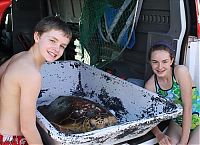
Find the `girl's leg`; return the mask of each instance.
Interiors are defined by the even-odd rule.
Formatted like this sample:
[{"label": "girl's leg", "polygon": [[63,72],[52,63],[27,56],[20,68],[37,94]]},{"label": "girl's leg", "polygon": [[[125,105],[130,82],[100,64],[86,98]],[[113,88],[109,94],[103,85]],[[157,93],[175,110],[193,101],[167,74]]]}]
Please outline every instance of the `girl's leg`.
[{"label": "girl's leg", "polygon": [[196,129],[192,131],[190,135],[190,139],[188,145],[200,145],[200,138],[199,140],[200,132],[200,126],[196,127],[198,128],[194,128]]},{"label": "girl's leg", "polygon": [[182,129],[182,127],[177,124],[177,123],[172,120],[172,122],[171,120],[168,128],[168,129],[166,133],[171,139],[173,145],[178,143],[181,137]]}]

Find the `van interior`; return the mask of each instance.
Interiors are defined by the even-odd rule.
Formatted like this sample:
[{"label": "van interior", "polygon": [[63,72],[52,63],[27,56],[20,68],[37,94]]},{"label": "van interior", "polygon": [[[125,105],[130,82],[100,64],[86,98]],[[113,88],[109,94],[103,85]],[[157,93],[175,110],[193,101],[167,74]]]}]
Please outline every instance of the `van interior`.
[{"label": "van interior", "polygon": [[[73,37],[63,56],[59,60],[79,60],[99,68],[125,80],[126,80],[143,87],[146,80],[151,76],[152,72],[147,58],[149,49],[152,45],[159,41],[165,40],[171,45],[176,52],[176,58],[175,63],[180,64],[184,64],[185,51],[188,41],[188,36],[197,36],[197,22],[195,4],[195,0],[118,0],[117,2],[113,0],[101,1],[104,6],[98,5],[100,1],[91,3],[92,0],[19,0],[13,0],[11,6],[6,11],[0,26],[1,31],[0,35],[1,39],[0,44],[0,56],[1,63],[14,54],[29,49],[33,43],[32,35],[35,24],[41,19],[46,16],[52,15],[61,17],[63,19],[70,25],[73,33]],[[118,41],[117,41],[121,32],[118,32],[118,36],[113,36],[112,31],[116,31],[113,25],[116,18],[111,15],[119,15],[118,11],[123,17],[120,17],[115,25],[119,27],[118,23],[123,22],[121,30],[125,28],[126,22],[133,22],[128,24],[124,37],[126,36],[123,41],[129,41],[128,45]],[[91,29],[82,29],[88,26],[91,26],[95,18],[98,19],[96,24],[93,29],[95,32],[89,36],[87,35]],[[102,54],[103,49],[98,45],[99,41],[107,41],[108,39],[109,43],[106,47],[107,51]],[[142,137],[130,142],[139,144],[146,139]],[[124,4],[134,2],[134,6],[129,6],[125,7]],[[88,38],[91,42],[86,43],[82,35]],[[98,14],[95,10],[99,9],[99,15],[102,17],[96,18]],[[116,48],[115,41],[119,44],[120,49]],[[114,9],[105,6],[107,4],[112,5]],[[125,11],[120,11],[119,9],[124,7]],[[114,30],[108,30],[112,25]],[[93,42],[97,42],[97,45],[91,45]],[[160,125],[162,126],[167,123],[165,122]],[[94,17],[92,19],[87,17],[88,16]],[[104,10],[100,11],[100,6]],[[132,14],[130,10],[135,10]],[[147,138],[152,138],[152,134]],[[123,15],[125,12],[128,14]]]}]

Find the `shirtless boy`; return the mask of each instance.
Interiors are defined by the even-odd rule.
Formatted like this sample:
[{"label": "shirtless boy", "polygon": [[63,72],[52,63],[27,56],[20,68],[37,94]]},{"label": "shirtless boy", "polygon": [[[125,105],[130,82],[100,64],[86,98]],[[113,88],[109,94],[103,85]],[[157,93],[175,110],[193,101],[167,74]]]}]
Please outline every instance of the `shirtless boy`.
[{"label": "shirtless boy", "polygon": [[0,86],[0,144],[2,145],[6,144],[19,145],[43,145],[42,140],[36,126],[36,103],[41,87],[41,78],[40,69],[42,65],[45,61],[52,62],[60,58],[70,41],[72,37],[72,33],[70,29],[65,22],[61,20],[57,17],[50,16],[42,19],[36,26],[34,32],[34,43],[28,51],[24,51],[17,54],[13,55],[10,59],[0,66],[0,77],[1,81]]}]

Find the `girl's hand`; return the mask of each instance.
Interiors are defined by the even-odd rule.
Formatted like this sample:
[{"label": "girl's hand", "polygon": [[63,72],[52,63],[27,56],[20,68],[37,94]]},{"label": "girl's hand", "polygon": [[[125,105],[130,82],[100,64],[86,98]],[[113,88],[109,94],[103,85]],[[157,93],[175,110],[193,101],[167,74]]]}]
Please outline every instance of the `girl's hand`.
[{"label": "girl's hand", "polygon": [[180,143],[180,142],[175,145],[187,145],[187,143]]},{"label": "girl's hand", "polygon": [[162,133],[160,133],[160,134],[156,136],[156,137],[158,141],[159,145],[172,145],[171,140],[168,136]]}]

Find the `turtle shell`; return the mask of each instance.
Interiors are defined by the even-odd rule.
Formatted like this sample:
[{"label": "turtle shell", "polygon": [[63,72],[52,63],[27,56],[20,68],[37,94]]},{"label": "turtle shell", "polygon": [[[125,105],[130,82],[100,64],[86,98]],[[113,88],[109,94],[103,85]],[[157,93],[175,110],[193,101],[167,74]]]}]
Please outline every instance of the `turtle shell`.
[{"label": "turtle shell", "polygon": [[97,103],[87,99],[81,97],[75,96],[60,96],[57,98],[52,102],[48,105],[39,106],[38,109],[47,119],[55,128],[62,132],[77,133],[81,133],[94,130],[103,128],[109,126],[114,125],[118,122],[117,121],[116,117],[108,110],[103,106]]}]

